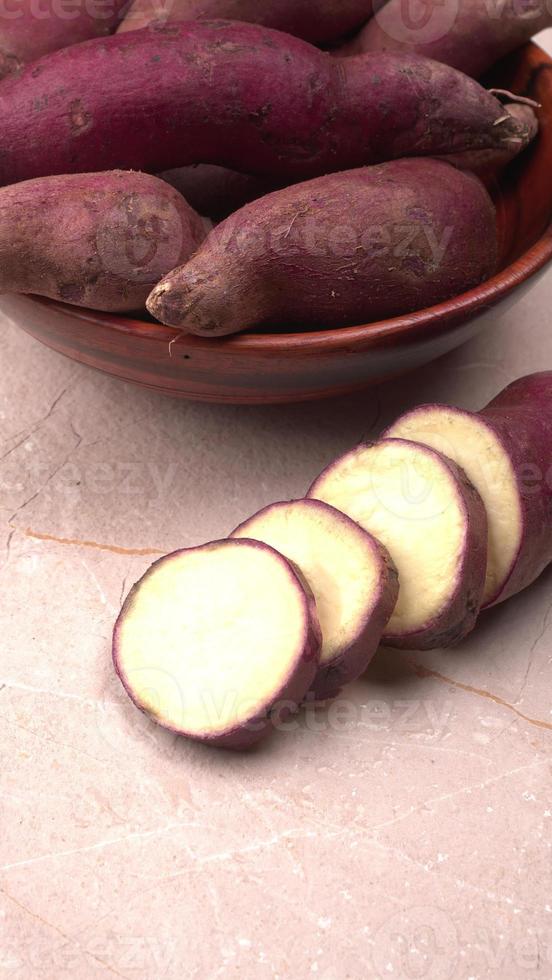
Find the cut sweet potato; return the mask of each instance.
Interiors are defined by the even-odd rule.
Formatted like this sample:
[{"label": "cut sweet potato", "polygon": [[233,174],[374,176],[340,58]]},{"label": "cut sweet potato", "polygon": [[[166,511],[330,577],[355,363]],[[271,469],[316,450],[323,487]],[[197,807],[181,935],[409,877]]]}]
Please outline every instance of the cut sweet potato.
[{"label": "cut sweet potato", "polygon": [[340,509],[386,545],[399,573],[399,596],[395,610],[383,634],[386,645],[413,649],[427,649],[456,644],[473,629],[481,605],[486,567],[486,516],[482,500],[461,469],[433,450],[406,440],[385,440],[372,445],[361,445],[330,465],[310,488],[308,496],[322,500]]},{"label": "cut sweet potato", "polygon": [[129,594],[115,627],[112,650],[115,667],[129,696],[139,708],[164,727],[194,739],[233,748],[243,748],[256,742],[268,729],[275,706],[289,712],[301,702],[312,683],[318,669],[321,635],[314,601],[290,563],[270,547],[257,541],[225,540],[168,555],[155,563]]},{"label": "cut sweet potato", "polygon": [[386,437],[408,439],[431,446],[445,454],[463,468],[483,499],[488,515],[488,564],[483,606],[489,606],[505,600],[531,584],[552,561],[552,371],[518,379],[477,415],[444,405],[423,405],[406,414],[387,430]]},{"label": "cut sweet potato", "polygon": [[351,519],[321,501],[306,499],[270,505],[245,522],[232,533],[231,538],[252,538],[267,543],[297,565],[311,589],[316,602],[322,633],[322,645],[319,668],[311,689],[319,699],[336,696],[344,684],[356,679],[367,667],[378,647],[382,633],[393,611],[398,596],[398,580],[397,573],[385,548]]}]

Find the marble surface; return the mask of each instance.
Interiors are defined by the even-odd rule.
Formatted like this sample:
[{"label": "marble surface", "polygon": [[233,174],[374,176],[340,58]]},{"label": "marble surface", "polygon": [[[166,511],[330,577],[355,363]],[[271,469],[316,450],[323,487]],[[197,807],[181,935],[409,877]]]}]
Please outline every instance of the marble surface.
[{"label": "marble surface", "polygon": [[250,408],[177,403],[100,376],[43,348],[8,321],[0,322],[0,630],[1,634],[0,695],[0,978],[171,980],[368,980],[495,980],[552,977],[552,572],[529,591],[483,617],[477,630],[458,650],[421,655],[380,653],[367,674],[331,709],[313,709],[254,753],[233,756],[178,740],[150,724],[127,700],[111,669],[109,646],[111,626],[127,588],[161,552],[222,536],[268,501],[299,496],[324,463],[417,402],[434,399],[477,409],[514,377],[552,365],[552,271],[520,303],[473,343],[408,378],[338,401],[300,406]]}]

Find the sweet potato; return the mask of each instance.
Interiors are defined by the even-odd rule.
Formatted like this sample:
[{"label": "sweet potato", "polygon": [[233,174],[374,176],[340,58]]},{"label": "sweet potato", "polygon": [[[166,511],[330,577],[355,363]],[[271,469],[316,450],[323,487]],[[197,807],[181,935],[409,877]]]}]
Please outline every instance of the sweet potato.
[{"label": "sweet potato", "polygon": [[461,469],[436,451],[411,441],[389,439],[370,445],[361,445],[333,463],[321,474],[308,491],[308,497],[322,500],[343,511],[381,541],[389,551],[399,573],[399,595],[397,604],[383,635],[385,644],[396,647],[421,650],[455,645],[473,629],[482,602],[487,553],[487,521],[482,500]]},{"label": "sweet potato", "polygon": [[318,667],[321,635],[314,601],[290,563],[270,547],[257,541],[226,540],[171,554],[155,563],[129,593],[115,627],[113,639],[114,666],[129,696],[139,708],[165,728],[197,740],[232,748],[245,748],[260,739],[270,726],[274,710],[289,712],[301,702],[312,683]]},{"label": "sweet potato", "polygon": [[270,505],[238,527],[230,536],[234,539],[248,538],[259,540],[273,547],[300,569],[315,598],[322,634],[322,644],[319,667],[311,689],[318,699],[335,697],[345,684],[356,679],[365,671],[377,649],[384,629],[394,609],[398,594],[398,579],[397,572],[386,549],[361,527],[342,513],[320,501],[304,499]]},{"label": "sweet potato", "polygon": [[210,218],[215,221],[220,221],[245,205],[277,189],[279,182],[274,179],[256,177],[214,165],[198,164],[162,172],[159,176],[177,190],[197,212]]},{"label": "sweet potato", "polygon": [[93,38],[107,35],[113,32],[128,5],[128,0],[68,0],[64,3],[51,0],[39,4],[30,0],[18,0],[18,4],[10,5],[10,9],[3,3],[0,15],[0,79],[19,70],[21,66],[59,49]]},{"label": "sweet potato", "polygon": [[156,31],[141,31],[90,41],[48,55],[2,83],[0,90],[0,185],[52,174],[105,170],[116,166],[155,173],[194,163],[214,163],[240,171],[292,181],[401,156],[452,155],[472,166],[481,154],[503,161],[518,153],[530,137],[524,123],[508,115],[496,99],[472,80],[446,66],[414,56],[380,54],[351,59],[335,59],[297,38],[254,25],[220,21],[169,25]]},{"label": "sweet potato", "polygon": [[462,466],[484,501],[488,515],[489,555],[483,606],[489,606],[503,601],[529,586],[552,561],[552,372],[544,372],[519,379],[507,388],[484,409],[476,414],[442,405],[421,406],[406,414],[387,430],[386,437],[414,440],[436,448]]},{"label": "sweet potato", "polygon": [[121,32],[143,28],[153,23],[163,23],[179,21],[224,19],[258,24],[277,29],[304,39],[314,44],[328,44],[338,41],[367,21],[372,11],[372,0],[135,0],[119,28]]},{"label": "sweet potato", "polygon": [[340,326],[376,320],[427,307],[475,286],[496,271],[497,254],[495,211],[485,188],[477,178],[438,161],[413,159],[327,176],[278,191],[247,206],[214,229],[190,262],[167,275],[153,290],[147,304],[149,311],[163,322],[195,334],[215,337],[261,326],[299,328]]},{"label": "sweet potato", "polygon": [[386,51],[421,54],[454,67],[474,77],[479,77],[500,59],[524,44],[540,31],[552,25],[552,7],[543,0],[506,0],[506,4],[494,5],[482,0],[447,0],[443,3],[425,4],[412,14],[412,8],[401,0],[388,0],[355,38],[335,53],[343,55],[355,55],[369,52]]},{"label": "sweet potato", "polygon": [[108,311],[134,310],[143,306],[151,287],[173,264],[177,255],[183,261],[193,253],[206,233],[206,225],[177,192],[163,181],[145,174],[116,171],[106,173],[45,177],[0,189],[0,292],[34,293],[73,304]]}]

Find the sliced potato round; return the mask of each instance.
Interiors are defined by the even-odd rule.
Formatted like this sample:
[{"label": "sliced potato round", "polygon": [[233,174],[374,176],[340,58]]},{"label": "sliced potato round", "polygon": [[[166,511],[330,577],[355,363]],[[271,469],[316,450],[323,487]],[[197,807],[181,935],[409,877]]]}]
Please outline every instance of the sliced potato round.
[{"label": "sliced potato round", "polygon": [[308,496],[322,500],[343,511],[381,541],[389,551],[399,573],[399,598],[383,635],[385,644],[413,649],[423,649],[454,645],[473,628],[481,604],[486,567],[486,545],[487,531],[485,510],[478,493],[457,466],[430,448],[409,441],[390,439],[371,445],[361,445],[330,465],[310,488]]},{"label": "sliced potato round", "polygon": [[408,439],[433,447],[461,466],[483,499],[488,516],[488,563],[483,603],[484,607],[503,601],[530,585],[552,561],[552,424],[551,419],[552,393],[552,372],[543,372],[519,379],[505,389],[484,409],[476,414],[443,405],[423,405],[407,413],[395,422],[387,432],[386,437]]},{"label": "sliced potato round", "polygon": [[297,565],[311,589],[315,599],[322,632],[322,645],[319,668],[311,690],[319,699],[336,696],[344,684],[356,679],[367,667],[378,647],[383,630],[391,615],[398,596],[398,579],[396,570],[386,549],[356,523],[340,511],[320,501],[305,499],[270,505],[239,526],[232,534],[231,538],[253,538],[269,544]]},{"label": "sliced potato round", "polygon": [[444,454],[464,469],[484,500],[488,519],[488,560],[483,605],[492,603],[509,575],[518,552],[523,532],[522,513],[516,477],[509,454],[497,435],[484,419],[455,408],[428,405],[420,407],[399,419],[385,434],[390,438],[402,438],[422,443]]},{"label": "sliced potato round", "polygon": [[225,540],[171,554],[156,562],[130,592],[115,627],[113,643],[114,665],[127,692],[137,706],[166,728],[194,739],[235,748],[246,747],[258,740],[270,725],[272,709],[292,710],[302,701],[318,669],[321,635],[314,601],[290,563],[270,547],[255,540]]}]

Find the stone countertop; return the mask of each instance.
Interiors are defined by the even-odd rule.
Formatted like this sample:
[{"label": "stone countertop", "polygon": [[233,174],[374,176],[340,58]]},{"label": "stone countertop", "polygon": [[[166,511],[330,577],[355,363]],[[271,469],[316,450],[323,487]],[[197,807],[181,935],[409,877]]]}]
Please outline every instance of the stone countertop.
[{"label": "stone countertop", "polygon": [[54,980],[122,977],[128,980],[372,980],[484,980],[552,977],[551,790],[552,708],[552,573],[525,593],[485,615],[475,633],[456,650],[415,655],[381,652],[364,678],[346,690],[347,710],[321,708],[299,718],[295,732],[277,733],[253,754],[227,754],[179,740],[148,722],[128,701],[113,673],[108,645],[114,619],[129,585],[163,552],[224,536],[245,517],[271,501],[299,496],[326,462],[418,401],[439,400],[477,409],[514,377],[552,366],[552,272],[476,341],[407,378],[334,402],[280,407],[231,407],[175,402],[94,373],[47,350],[6,320],[0,323],[0,581],[1,585],[0,980]]}]

